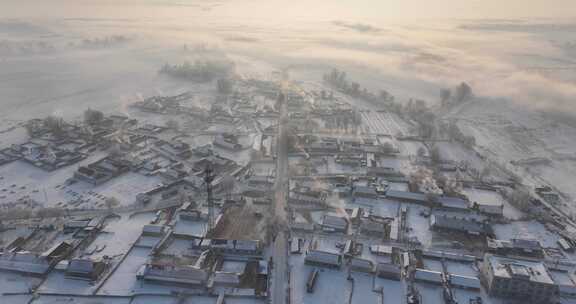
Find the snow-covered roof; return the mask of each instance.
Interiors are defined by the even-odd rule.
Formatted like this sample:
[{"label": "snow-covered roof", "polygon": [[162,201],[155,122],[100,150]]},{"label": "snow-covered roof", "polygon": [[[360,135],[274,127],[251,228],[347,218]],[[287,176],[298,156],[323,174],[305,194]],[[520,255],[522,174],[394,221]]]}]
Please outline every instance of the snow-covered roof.
[{"label": "snow-covered roof", "polygon": [[144,225],[142,230],[143,234],[162,234],[164,231],[164,226],[160,225],[156,225],[150,224],[148,225]]},{"label": "snow-covered roof", "polygon": [[420,202],[424,203],[429,201],[426,195],[422,193],[418,193],[405,191],[393,190],[388,190],[386,193],[386,197],[394,199],[407,200]]},{"label": "snow-covered roof", "polygon": [[448,216],[440,214],[432,214],[430,217],[430,225],[431,227],[447,229],[455,230],[470,233],[488,233],[488,226],[485,224],[469,218],[464,217]]},{"label": "snow-covered roof", "polygon": [[72,220],[67,222],[63,225],[67,228],[82,228],[87,227],[90,221],[88,220]]},{"label": "snow-covered roof", "polygon": [[236,240],[235,243],[235,249],[238,250],[251,251],[255,251],[259,249],[259,241],[257,240]]},{"label": "snow-covered roof", "polygon": [[450,282],[452,286],[459,287],[475,289],[480,289],[481,287],[479,279],[475,277],[463,276],[454,274],[450,274]]},{"label": "snow-covered roof", "polygon": [[50,265],[46,259],[33,254],[28,252],[20,252],[18,253],[6,253],[0,254],[0,269],[3,270],[19,272],[25,273],[44,274],[48,271]]},{"label": "snow-covered roof", "polygon": [[371,245],[369,248],[370,252],[377,255],[391,255],[392,253],[393,248],[392,246],[378,245]]},{"label": "snow-covered roof", "polygon": [[541,262],[531,261],[532,260],[515,259],[487,254],[484,261],[490,263],[495,277],[510,279],[513,278],[522,278],[534,282],[545,284],[555,284],[549,273],[545,265]]},{"label": "snow-covered roof", "polygon": [[290,228],[293,230],[297,230],[308,231],[310,232],[314,230],[314,225],[310,223],[304,222],[295,222],[290,224]]},{"label": "snow-covered roof", "polygon": [[341,258],[340,254],[325,251],[313,250],[309,250],[306,255],[305,259],[307,262],[316,263],[326,264],[330,265],[339,266],[341,265]]},{"label": "snow-covered roof", "polygon": [[443,251],[436,251],[424,250],[421,254],[425,257],[441,259],[445,259],[457,261],[472,262],[476,260],[475,256],[456,253]]},{"label": "snow-covered roof", "polygon": [[214,283],[217,284],[231,284],[235,285],[240,284],[240,277],[238,273],[230,272],[215,272],[214,275]]},{"label": "snow-covered roof", "polygon": [[442,281],[442,273],[440,272],[422,269],[416,269],[414,275],[415,280],[423,281],[424,282],[437,283],[441,283]]},{"label": "snow-covered roof", "polygon": [[375,188],[367,186],[354,186],[353,191],[353,193],[355,196],[359,194],[362,195],[377,196],[378,194]]},{"label": "snow-covered roof", "polygon": [[512,245],[517,248],[527,250],[541,250],[542,248],[541,244],[538,240],[532,239],[515,239],[517,238],[510,240],[512,241]]},{"label": "snow-covered roof", "polygon": [[390,274],[400,276],[401,272],[400,268],[398,265],[386,263],[379,263],[376,268],[378,274]]},{"label": "snow-covered roof", "polygon": [[192,266],[172,267],[169,268],[157,267],[148,264],[143,267],[143,270],[139,271],[144,279],[149,280],[173,283],[197,284],[201,284],[207,280],[208,274],[203,270]]},{"label": "snow-covered roof", "polygon": [[361,269],[367,271],[371,271],[374,269],[374,265],[372,261],[367,259],[357,258],[352,258],[350,264],[350,266],[354,269]]},{"label": "snow-covered roof", "polygon": [[91,274],[94,269],[94,262],[90,260],[84,259],[74,259],[69,262],[66,272]]},{"label": "snow-covered roof", "polygon": [[323,219],[322,225],[328,227],[339,229],[346,229],[348,223],[346,219],[346,218],[338,216],[329,215],[325,215]]},{"label": "snow-covered roof", "polygon": [[460,198],[454,197],[453,197],[442,196],[438,197],[438,202],[441,206],[445,208],[456,209],[468,209],[468,207],[469,203],[465,200]]}]

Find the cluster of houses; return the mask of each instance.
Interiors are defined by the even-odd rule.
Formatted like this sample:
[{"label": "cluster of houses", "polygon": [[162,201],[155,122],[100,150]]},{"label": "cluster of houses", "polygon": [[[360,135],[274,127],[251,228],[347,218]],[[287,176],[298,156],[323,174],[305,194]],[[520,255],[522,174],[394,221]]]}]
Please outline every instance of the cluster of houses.
[{"label": "cluster of houses", "polygon": [[142,111],[160,114],[178,114],[182,112],[183,108],[180,103],[193,97],[188,91],[184,93],[172,96],[153,96],[137,102],[130,105]]},{"label": "cluster of houses", "polygon": [[[370,245],[369,250],[369,255],[363,253],[362,245],[349,240],[339,249],[319,249],[314,240],[310,241],[309,247],[303,251],[305,240],[300,238],[292,238],[290,252],[294,255],[304,254],[304,264],[311,266],[306,285],[308,292],[314,292],[314,287],[320,275],[316,270],[320,268],[340,269],[345,266],[351,271],[369,273],[379,277],[391,280],[400,280],[404,278],[415,282],[453,288],[479,291],[483,285],[491,296],[530,301],[530,303],[553,303],[560,296],[572,297],[576,295],[576,277],[568,271],[548,265],[535,257],[538,245],[534,241],[526,240],[514,240],[510,242],[518,245],[492,245],[499,248],[503,246],[515,249],[494,249],[496,253],[486,253],[480,258],[476,256],[440,251],[407,251],[403,248],[386,245]],[[422,258],[438,260],[444,263],[450,262],[471,265],[479,265],[478,275],[473,276],[451,273],[446,270],[442,271],[431,270],[423,267]],[[567,276],[571,277],[570,281],[554,279],[553,271],[562,272]],[[514,256],[520,252],[527,254],[531,256],[525,258]],[[526,248],[536,247],[535,251]],[[385,262],[379,258],[386,257]],[[504,241],[498,241],[494,244],[498,244]]]},{"label": "cluster of houses", "polygon": [[130,171],[131,167],[127,162],[122,159],[110,156],[108,156],[86,166],[80,166],[74,174],[74,178],[80,181],[83,181],[93,185],[99,185],[123,174]]},{"label": "cluster of houses", "polygon": [[345,165],[354,166],[375,167],[374,156],[392,157],[398,154],[399,150],[390,143],[383,145],[378,141],[371,137],[357,138],[359,137],[349,138],[320,137],[309,135],[304,135],[299,138],[299,142],[302,143],[302,147],[309,155],[318,156],[328,155],[335,156],[337,162]]},{"label": "cluster of houses", "polygon": [[13,145],[9,148],[2,151],[4,162],[5,163],[16,160],[21,160],[46,171],[52,171],[78,162],[86,158],[88,155],[75,148],[68,150],[50,143],[43,144],[31,141],[18,145]]},{"label": "cluster of houses", "polygon": [[[266,297],[268,285],[268,262],[263,257],[263,246],[259,240],[219,239],[205,237],[201,234],[180,233],[175,229],[160,225],[147,225],[143,227],[142,238],[153,238],[158,241],[153,244],[152,253],[147,262],[141,266],[136,275],[137,280],[150,284],[168,285],[175,288],[184,287],[215,294],[222,293],[236,295],[240,292],[243,296]],[[173,241],[182,241],[188,244],[184,253],[167,253]],[[181,217],[175,221],[188,220]],[[197,221],[203,215],[198,215]]]},{"label": "cluster of houses", "polygon": [[34,239],[44,239],[44,235],[54,229],[54,227],[37,227],[28,237],[20,237],[0,249],[0,271],[7,271],[29,276],[44,278],[53,271],[63,272],[66,278],[97,282],[109,268],[110,262],[107,258],[95,259],[77,256],[77,249],[90,243],[102,229],[105,217],[96,217],[84,219],[73,219],[66,222],[55,233],[63,236],[58,239],[66,239],[53,244],[46,250],[40,252],[35,249],[31,250],[26,250],[38,247],[38,243],[34,243]]}]

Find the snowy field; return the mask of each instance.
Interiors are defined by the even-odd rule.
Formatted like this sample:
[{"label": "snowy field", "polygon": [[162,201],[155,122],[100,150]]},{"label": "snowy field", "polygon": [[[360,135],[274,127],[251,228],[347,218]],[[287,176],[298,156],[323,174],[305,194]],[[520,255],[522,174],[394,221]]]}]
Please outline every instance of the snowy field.
[{"label": "snowy field", "polygon": [[397,117],[397,115],[392,113],[386,112],[362,111],[361,114],[362,120],[362,124],[361,126],[365,134],[394,136],[401,135],[405,135],[409,127],[404,121]]},{"label": "snowy field", "polygon": [[[572,198],[576,197],[576,193],[570,182],[571,178],[576,174],[576,162],[573,157],[576,153],[576,145],[568,139],[576,136],[576,128],[561,121],[556,121],[551,117],[528,111],[526,109],[520,110],[513,103],[481,99],[465,105],[457,112],[458,117],[463,117],[459,122],[465,133],[475,136],[481,150],[485,150],[491,158],[524,178],[526,182],[534,186],[549,185],[557,189]],[[509,162],[529,159],[536,157],[547,159],[550,163],[524,166],[514,166]],[[570,210],[576,206],[569,205]]]},{"label": "snowy field", "polygon": [[103,207],[105,202],[106,198],[117,198],[122,205],[134,204],[135,194],[147,191],[155,187],[162,180],[158,177],[150,177],[131,172],[126,173],[103,184],[94,186],[81,181],[71,185],[66,185],[66,181],[72,177],[77,168],[91,163],[103,157],[103,154],[98,153],[76,164],[50,172],[42,170],[22,161],[16,161],[0,167],[0,204],[14,202],[23,197],[28,197],[40,203],[45,207],[86,208]]}]

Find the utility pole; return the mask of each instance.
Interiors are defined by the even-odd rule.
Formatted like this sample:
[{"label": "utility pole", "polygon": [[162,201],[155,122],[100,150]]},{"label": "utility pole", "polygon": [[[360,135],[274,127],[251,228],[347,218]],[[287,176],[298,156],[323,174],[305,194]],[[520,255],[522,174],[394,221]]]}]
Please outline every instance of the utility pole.
[{"label": "utility pole", "polygon": [[204,180],[206,187],[207,198],[208,210],[208,229],[207,234],[211,233],[214,228],[214,209],[212,195],[212,182],[214,179],[213,171],[211,165],[212,164],[208,164],[204,172]]}]

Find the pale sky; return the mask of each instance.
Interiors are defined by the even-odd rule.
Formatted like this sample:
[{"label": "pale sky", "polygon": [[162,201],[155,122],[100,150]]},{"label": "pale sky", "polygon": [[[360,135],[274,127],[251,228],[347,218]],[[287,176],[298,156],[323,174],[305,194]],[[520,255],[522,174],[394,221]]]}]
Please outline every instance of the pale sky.
[{"label": "pale sky", "polygon": [[316,19],[368,19],[372,20],[385,19],[457,18],[520,18],[524,17],[569,18],[576,17],[576,0],[220,0],[49,0],[0,0],[0,17],[73,17],[105,17],[124,18],[184,16],[198,14],[244,18],[268,19],[272,18],[289,19],[293,18]]}]

